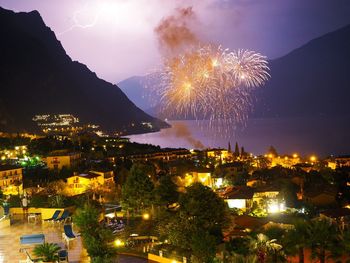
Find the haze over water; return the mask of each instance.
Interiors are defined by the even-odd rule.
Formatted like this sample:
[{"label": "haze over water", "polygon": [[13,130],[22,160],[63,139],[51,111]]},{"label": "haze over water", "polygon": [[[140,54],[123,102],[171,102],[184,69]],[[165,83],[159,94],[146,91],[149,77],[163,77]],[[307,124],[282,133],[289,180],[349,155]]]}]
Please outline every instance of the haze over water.
[{"label": "haze over water", "polygon": [[[315,154],[325,157],[331,155],[339,155],[348,153],[350,145],[350,135],[350,126],[340,119],[328,118],[314,118],[265,119],[252,119],[248,120],[246,127],[238,130],[233,134],[224,138],[219,134],[215,134],[211,131],[205,130],[199,122],[186,120],[176,121],[169,121],[173,128],[160,130],[160,132],[128,136],[132,142],[147,143],[164,147],[179,148],[181,147],[189,149],[205,147],[206,148],[214,148],[218,147],[227,148],[229,140],[233,149],[236,141],[238,142],[239,146],[244,146],[246,151],[256,154],[264,154],[270,145],[274,146],[280,154],[290,154],[297,153],[305,155]],[[339,135],[335,131],[342,128],[345,132]]]}]

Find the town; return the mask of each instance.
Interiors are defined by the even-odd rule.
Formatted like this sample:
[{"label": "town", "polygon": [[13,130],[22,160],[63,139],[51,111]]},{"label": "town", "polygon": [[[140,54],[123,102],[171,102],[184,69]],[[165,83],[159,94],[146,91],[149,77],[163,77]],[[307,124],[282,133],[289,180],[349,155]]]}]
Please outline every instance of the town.
[{"label": "town", "polygon": [[250,153],[236,143],[232,147],[229,142],[227,149],[163,149],[157,146],[133,143],[124,137],[102,137],[90,132],[72,134],[58,133],[39,135],[1,133],[0,142],[1,148],[0,185],[1,189],[0,226],[2,233],[11,233],[5,252],[24,262],[35,262],[35,258],[43,258],[45,262],[56,260],[57,254],[62,262],[75,261],[80,262],[89,257],[96,262],[107,262],[125,253],[147,258],[152,262],[303,262],[312,258],[325,262],[345,262],[348,258],[350,243],[348,226],[350,215],[350,156],[330,156],[323,158],[316,156],[301,156],[297,153],[281,154],[272,145],[261,157]]}]

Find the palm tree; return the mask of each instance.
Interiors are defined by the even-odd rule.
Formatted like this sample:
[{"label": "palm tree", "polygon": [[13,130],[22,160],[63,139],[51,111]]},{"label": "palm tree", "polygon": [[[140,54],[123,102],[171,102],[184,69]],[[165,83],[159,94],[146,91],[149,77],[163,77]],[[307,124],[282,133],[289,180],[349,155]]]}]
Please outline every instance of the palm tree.
[{"label": "palm tree", "polygon": [[309,242],[312,252],[312,257],[317,257],[320,261],[320,263],[325,263],[326,257],[326,251],[330,252],[332,257],[339,257],[341,253],[339,244],[341,243],[341,233],[338,226],[329,219],[325,218],[319,218],[312,221],[311,222],[308,228]]},{"label": "palm tree", "polygon": [[60,248],[57,244],[53,243],[45,243],[38,245],[34,248],[33,253],[34,251],[35,256],[39,257],[43,257],[43,261],[46,262],[53,262],[57,260],[58,258],[58,252],[60,249]]},{"label": "palm tree", "polygon": [[252,249],[256,252],[257,260],[262,263],[266,262],[269,255],[273,256],[272,257],[272,262],[277,262],[278,256],[278,255],[282,250],[283,246],[277,243],[276,244],[277,239],[273,239],[269,240],[269,238],[265,235],[260,233],[260,235],[259,233],[254,241],[253,239],[252,245]]},{"label": "palm tree", "polygon": [[286,247],[286,252],[291,255],[294,255],[298,253],[299,259],[299,263],[304,263],[304,249],[309,243],[309,233],[308,229],[309,225],[306,221],[302,220],[298,221],[295,221],[294,228],[287,231],[284,239],[283,241],[285,249]]}]

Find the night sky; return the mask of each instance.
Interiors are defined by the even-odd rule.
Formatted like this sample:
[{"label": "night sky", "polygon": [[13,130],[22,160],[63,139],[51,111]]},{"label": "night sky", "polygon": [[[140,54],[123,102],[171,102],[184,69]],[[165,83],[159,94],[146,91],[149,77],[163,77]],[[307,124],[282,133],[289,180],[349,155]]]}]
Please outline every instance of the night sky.
[{"label": "night sky", "polygon": [[160,57],[154,29],[162,18],[172,13],[175,8],[192,6],[198,19],[197,30],[203,39],[223,46],[230,49],[243,48],[253,49],[266,55],[270,58],[275,58],[285,54],[314,38],[344,26],[350,23],[350,1],[346,0],[211,0],[184,1],[144,0],[107,0],[103,1],[63,0],[0,0],[0,6],[17,11],[25,11],[38,10],[46,23],[55,33],[69,55],[74,59],[86,64],[102,78],[114,83],[134,75],[145,74],[155,68],[160,61]]}]

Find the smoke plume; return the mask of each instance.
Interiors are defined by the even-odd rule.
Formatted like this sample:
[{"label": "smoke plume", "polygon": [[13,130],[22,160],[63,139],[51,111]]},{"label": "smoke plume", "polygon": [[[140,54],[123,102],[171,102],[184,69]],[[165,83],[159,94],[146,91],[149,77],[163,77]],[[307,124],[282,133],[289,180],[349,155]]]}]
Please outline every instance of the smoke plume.
[{"label": "smoke plume", "polygon": [[191,6],[186,8],[177,8],[174,10],[174,14],[171,15],[162,19],[158,25],[154,30],[157,35],[158,39],[159,46],[162,52],[168,54],[175,54],[181,52],[189,46],[193,46],[199,42],[198,38],[193,28],[198,21],[195,13]]},{"label": "smoke plume", "polygon": [[180,139],[184,139],[186,141],[195,149],[202,149],[206,148],[204,144],[199,140],[194,138],[186,125],[182,123],[173,123],[172,126],[172,128],[168,129],[165,130],[164,136],[169,137],[167,136],[172,136]]}]

